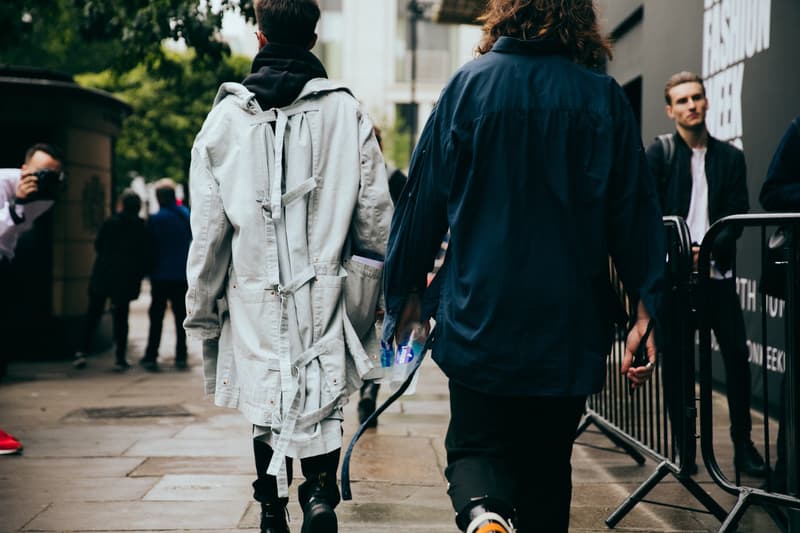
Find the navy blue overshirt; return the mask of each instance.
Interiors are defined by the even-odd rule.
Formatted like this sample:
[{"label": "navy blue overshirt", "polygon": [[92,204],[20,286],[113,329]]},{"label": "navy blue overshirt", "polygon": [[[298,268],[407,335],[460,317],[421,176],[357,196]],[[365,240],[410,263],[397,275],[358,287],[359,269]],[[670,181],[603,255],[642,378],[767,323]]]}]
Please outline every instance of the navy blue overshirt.
[{"label": "navy blue overshirt", "polygon": [[621,87],[611,78],[573,63],[553,41],[524,41],[502,36],[490,52],[463,66],[447,84],[423,131],[411,163],[409,182],[395,211],[386,259],[385,286],[388,324],[396,321],[411,290],[425,290],[425,278],[448,227],[451,232],[447,256],[435,285],[439,302],[433,357],[449,378],[464,386],[491,394],[518,396],[590,394],[602,389],[614,298],[608,281],[610,256],[630,293],[655,316],[663,278],[665,249],[660,209],[634,116]]}]

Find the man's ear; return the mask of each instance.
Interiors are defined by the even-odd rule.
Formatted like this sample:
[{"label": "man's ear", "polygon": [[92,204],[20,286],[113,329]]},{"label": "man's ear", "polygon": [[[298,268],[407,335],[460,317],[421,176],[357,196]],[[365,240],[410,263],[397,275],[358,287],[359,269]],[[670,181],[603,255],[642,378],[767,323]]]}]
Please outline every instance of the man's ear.
[{"label": "man's ear", "polygon": [[315,33],[307,46],[307,50],[309,50],[313,49],[313,48],[317,42],[318,38],[318,35]]},{"label": "man's ear", "polygon": [[665,111],[667,116],[672,120],[674,120],[674,114],[672,108],[672,106],[668,104],[668,105],[665,106]]},{"label": "man's ear", "polygon": [[268,42],[267,38],[266,37],[263,32],[257,30],[256,35],[257,37],[259,50],[265,46]]}]

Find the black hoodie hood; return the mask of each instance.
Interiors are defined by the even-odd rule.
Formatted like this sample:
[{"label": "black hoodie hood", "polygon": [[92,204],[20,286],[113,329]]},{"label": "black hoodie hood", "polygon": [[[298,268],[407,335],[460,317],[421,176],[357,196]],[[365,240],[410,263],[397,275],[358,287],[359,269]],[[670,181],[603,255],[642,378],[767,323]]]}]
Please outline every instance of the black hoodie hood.
[{"label": "black hoodie hood", "polygon": [[296,46],[273,43],[267,43],[258,53],[255,57],[251,68],[251,74],[243,81],[243,85],[249,90],[254,93],[262,109],[278,108],[287,106],[295,100],[309,80],[316,78],[327,78],[327,74],[321,62],[309,51],[300,47]]}]

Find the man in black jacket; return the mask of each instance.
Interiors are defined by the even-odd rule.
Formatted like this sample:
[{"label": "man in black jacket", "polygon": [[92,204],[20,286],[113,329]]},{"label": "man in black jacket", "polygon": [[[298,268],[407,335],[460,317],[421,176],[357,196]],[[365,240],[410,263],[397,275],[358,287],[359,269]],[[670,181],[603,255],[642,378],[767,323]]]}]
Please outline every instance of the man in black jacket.
[{"label": "man in black jacket", "polygon": [[[749,208],[744,154],[731,144],[713,138],[707,130],[705,118],[709,106],[702,79],[695,73],[681,72],[670,77],[665,86],[666,114],[675,122],[676,132],[670,136],[657,139],[647,150],[648,161],[656,182],[663,214],[680,216],[686,219],[693,245],[695,271],[700,244],[709,226],[722,217],[747,212]],[[750,372],[743,316],[732,273],[736,250],[735,244],[742,231],[731,227],[723,231],[713,244],[709,308],[709,317],[725,363],[726,382],[735,464],[740,471],[750,475],[763,476],[767,467],[751,441],[750,390]],[[680,409],[675,407],[671,409],[675,431],[681,426],[675,418]],[[683,461],[693,465],[694,457],[683,457]],[[674,358],[665,358],[665,366],[673,362]]]},{"label": "man in black jacket", "polygon": [[135,192],[129,189],[123,192],[119,200],[120,210],[102,224],[95,241],[96,256],[89,285],[89,302],[80,349],[75,355],[73,365],[77,368],[86,367],[86,354],[91,353],[92,341],[104,311],[106,301],[110,299],[111,304],[115,345],[115,371],[120,372],[127,370],[130,366],[126,358],[128,335],[129,302],[138,298],[141,282],[151,265],[153,254],[153,244],[143,219],[138,216],[142,201]]}]

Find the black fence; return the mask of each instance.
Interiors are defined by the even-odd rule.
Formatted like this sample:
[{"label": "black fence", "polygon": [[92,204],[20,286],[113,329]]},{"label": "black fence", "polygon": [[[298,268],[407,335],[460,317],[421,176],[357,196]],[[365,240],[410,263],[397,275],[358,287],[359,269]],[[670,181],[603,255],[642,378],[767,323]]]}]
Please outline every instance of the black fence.
[{"label": "black fence", "polygon": [[[701,247],[698,274],[693,273],[691,242],[684,220],[677,217],[664,217],[667,247],[664,304],[656,335],[659,351],[653,378],[643,387],[633,392],[619,370],[624,354],[625,332],[621,327],[609,355],[606,383],[603,391],[589,398],[585,416],[578,430],[578,435],[593,425],[642,466],[648,457],[657,463],[655,470],[605,521],[612,528],[641,501],[713,514],[721,523],[720,532],[733,531],[749,505],[761,505],[783,531],[800,532],[800,525],[791,510],[800,508],[797,483],[799,478],[797,427],[800,414],[800,394],[795,347],[800,323],[799,285],[800,281],[800,245],[787,238],[779,256],[786,288],[786,370],[784,378],[785,410],[781,422],[789,473],[783,486],[768,470],[765,486],[747,486],[736,469],[734,482],[728,479],[717,462],[713,441],[712,368],[710,323],[704,311],[711,270],[711,245]],[[713,225],[703,241],[709,244],[724,230],[742,232],[739,228],[750,227],[760,231],[762,272],[774,266],[776,253],[767,246],[772,227],[783,226],[786,234],[791,235],[793,225],[799,228],[794,234],[800,235],[800,215],[771,214],[728,217]],[[646,500],[648,493],[669,474],[678,480],[703,507],[696,509]],[[701,441],[702,458],[713,481],[724,490],[738,496],[737,504],[728,512],[692,478],[696,471],[697,438]],[[764,417],[765,460],[770,465],[770,415],[768,382],[766,378],[768,357],[765,352],[761,358],[763,375],[760,401]],[[611,265],[611,280],[631,313],[634,307]],[[762,350],[767,350],[766,295],[761,292]],[[696,394],[695,331],[700,334],[699,373],[700,397]],[[701,420],[699,436],[696,425],[698,400]]]},{"label": "black fence", "polygon": [[[778,227],[788,235],[800,235],[800,214],[761,214],[757,215],[736,215],[719,220],[709,230],[700,251],[698,269],[698,302],[700,325],[700,437],[703,460],[712,479],[722,489],[738,497],[737,502],[722,520],[720,532],[734,531],[742,516],[750,505],[762,505],[784,531],[800,532],[800,523],[795,510],[800,510],[798,479],[800,475],[797,432],[800,413],[797,349],[800,303],[798,285],[800,281],[800,247],[795,239],[787,238],[774,249],[770,250],[769,239]],[[779,460],[784,453],[787,467],[783,480],[774,479],[771,471],[767,470],[766,483],[762,486],[748,486],[741,479],[737,468],[734,480],[730,480],[722,471],[715,452],[712,395],[712,343],[709,313],[703,311],[710,297],[712,261],[711,243],[724,231],[740,232],[746,228],[754,228],[760,235],[762,290],[765,282],[782,281],[786,303],[785,336],[785,370],[782,389],[784,412],[779,414],[780,423],[779,434],[785,435],[785,445],[782,441],[778,446]],[[769,344],[769,331],[767,317],[766,293],[763,289],[760,293],[761,333],[762,410],[764,415],[764,443],[766,463],[770,464],[770,407],[767,375],[768,359],[766,351]],[[780,280],[764,278],[770,274],[784,278]],[[780,509],[790,511],[786,515]]]},{"label": "black fence", "polygon": [[[688,230],[682,217],[664,217],[664,225],[667,248],[665,289],[663,311],[656,334],[659,351],[653,377],[642,387],[631,393],[628,381],[619,371],[625,351],[626,330],[619,328],[616,340],[609,355],[606,384],[601,392],[588,398],[586,414],[578,430],[579,435],[590,426],[595,426],[615,444],[627,452],[638,464],[644,465],[646,455],[659,464],[650,477],[627,498],[605,521],[612,528],[640,502],[644,501],[648,493],[666,476],[672,475],[711,513],[723,520],[727,513],[691,476],[696,470],[696,403],[694,383],[694,340],[690,299],[692,295],[692,253]],[[630,315],[634,317],[634,303],[627,297],[622,283],[611,266],[611,280],[621,299],[626,302]]]}]

